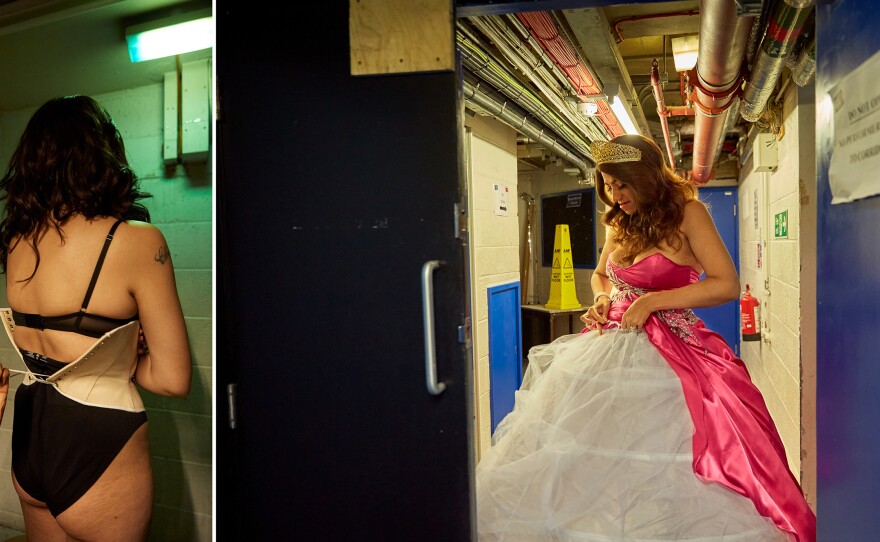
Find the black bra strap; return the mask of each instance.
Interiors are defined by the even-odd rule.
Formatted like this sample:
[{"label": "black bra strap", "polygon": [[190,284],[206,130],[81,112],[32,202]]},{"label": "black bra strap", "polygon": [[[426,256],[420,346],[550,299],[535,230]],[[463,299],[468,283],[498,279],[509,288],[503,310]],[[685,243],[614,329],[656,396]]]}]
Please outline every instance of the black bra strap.
[{"label": "black bra strap", "polygon": [[76,319],[75,328],[78,328],[83,314],[87,307],[98,279],[103,263],[116,230],[122,221],[123,220],[117,220],[109,231],[96,265],[88,288],[83,301],[80,316]]}]

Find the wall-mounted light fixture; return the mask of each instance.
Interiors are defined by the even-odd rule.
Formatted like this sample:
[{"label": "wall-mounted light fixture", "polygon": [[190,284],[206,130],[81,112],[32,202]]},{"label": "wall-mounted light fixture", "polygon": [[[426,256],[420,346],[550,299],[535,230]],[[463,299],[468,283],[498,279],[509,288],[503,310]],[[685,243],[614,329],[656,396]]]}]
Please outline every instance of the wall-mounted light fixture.
[{"label": "wall-mounted light fixture", "polygon": [[694,68],[696,64],[699,47],[699,34],[692,34],[673,38],[672,37],[671,43],[675,68],[677,72],[688,71]]},{"label": "wall-mounted light fixture", "polygon": [[127,27],[125,33],[131,62],[137,62],[177,55],[214,47],[214,27],[211,8],[203,8],[175,14],[159,19]]}]

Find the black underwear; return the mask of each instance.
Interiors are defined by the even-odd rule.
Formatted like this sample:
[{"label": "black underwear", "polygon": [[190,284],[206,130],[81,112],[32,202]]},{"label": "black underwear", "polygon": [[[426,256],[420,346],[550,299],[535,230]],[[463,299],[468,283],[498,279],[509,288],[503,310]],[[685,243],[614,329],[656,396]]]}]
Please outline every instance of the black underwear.
[{"label": "black underwear", "polygon": [[[12,469],[20,486],[32,497],[46,503],[53,516],[58,516],[87,492],[103,473],[138,428],[147,421],[146,412],[132,412],[111,408],[105,408],[82,404],[61,394],[54,386],[35,382],[29,386],[19,385],[15,395],[15,415],[13,419],[12,448]],[[26,351],[21,351],[30,370],[35,372],[45,366],[44,361],[30,356]]]}]

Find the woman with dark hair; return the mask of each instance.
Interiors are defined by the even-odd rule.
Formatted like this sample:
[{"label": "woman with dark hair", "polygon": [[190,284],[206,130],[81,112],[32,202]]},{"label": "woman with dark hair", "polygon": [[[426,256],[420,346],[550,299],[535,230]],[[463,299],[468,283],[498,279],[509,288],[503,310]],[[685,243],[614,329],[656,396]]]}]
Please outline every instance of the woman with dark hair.
[{"label": "woman with dark hair", "polygon": [[595,302],[581,318],[588,325],[582,334],[566,335],[549,344],[533,347],[513,411],[497,426],[492,447],[477,466],[477,519],[481,541],[631,540],[780,541],[814,542],[816,520],[788,466],[784,447],[759,391],[752,383],[745,366],[719,334],[709,331],[690,309],[721,304],[739,296],[739,283],[735,268],[705,206],[696,197],[696,189],[669,169],[657,144],[639,135],[625,135],[591,145],[597,166],[596,193],[608,207],[603,219],[607,228],[606,243],[591,281]]},{"label": "woman with dark hair", "polygon": [[137,177],[128,163],[122,138],[109,114],[94,100],[85,96],[70,96],[47,101],[31,118],[0,182],[5,215],[0,226],[0,264],[6,275],[8,309],[0,310],[5,328],[25,364],[24,380],[16,391],[12,441],[12,478],[21,503],[28,539],[41,541],[84,540],[145,540],[152,511],[152,480],[145,410],[136,386],[161,395],[180,397],[188,394],[191,377],[190,351],[169,251],[162,233],[149,223],[149,211],[138,201],[149,196],[139,191]]}]

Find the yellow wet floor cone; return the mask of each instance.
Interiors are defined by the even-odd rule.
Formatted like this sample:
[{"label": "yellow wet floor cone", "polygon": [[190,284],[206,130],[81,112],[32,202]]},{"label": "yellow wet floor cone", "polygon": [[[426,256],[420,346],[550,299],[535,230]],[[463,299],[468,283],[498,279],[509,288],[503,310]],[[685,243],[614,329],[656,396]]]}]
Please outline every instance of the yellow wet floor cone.
[{"label": "yellow wet floor cone", "polygon": [[576,295],[574,271],[570,240],[569,226],[565,224],[557,224],[555,231],[553,259],[551,274],[550,297],[544,308],[560,310],[582,307]]}]

